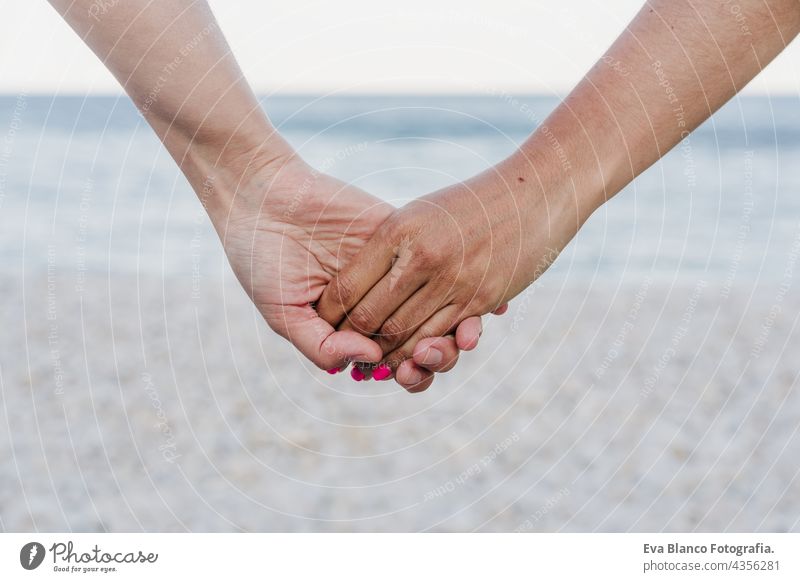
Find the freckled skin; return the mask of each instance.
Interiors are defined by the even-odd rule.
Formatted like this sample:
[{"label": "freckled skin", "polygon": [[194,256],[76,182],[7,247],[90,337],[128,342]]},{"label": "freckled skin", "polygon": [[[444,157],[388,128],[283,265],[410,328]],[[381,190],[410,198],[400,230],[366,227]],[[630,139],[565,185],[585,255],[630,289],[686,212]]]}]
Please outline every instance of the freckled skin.
[{"label": "freckled skin", "polygon": [[[601,205],[693,131],[772,60],[800,31],[800,4],[795,0],[741,0],[734,15],[727,3],[708,0],[650,0],[586,76],[522,146],[505,161],[466,181],[423,197],[396,212],[327,287],[318,305],[323,318],[342,329],[351,329],[354,320],[360,329],[374,333],[389,362],[410,352],[420,339],[449,332],[464,317],[486,314],[517,295],[545,271],[586,220]],[[411,240],[410,266],[401,273],[391,268],[392,249],[402,240]],[[384,277],[393,280],[391,291]],[[346,312],[352,321],[341,321]]]}]

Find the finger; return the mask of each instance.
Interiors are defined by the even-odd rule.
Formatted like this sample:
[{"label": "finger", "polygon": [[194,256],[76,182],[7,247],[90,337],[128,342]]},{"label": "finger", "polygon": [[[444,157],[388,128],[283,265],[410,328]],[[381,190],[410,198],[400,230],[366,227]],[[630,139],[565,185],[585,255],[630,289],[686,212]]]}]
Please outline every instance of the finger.
[{"label": "finger", "polygon": [[414,348],[421,340],[429,338],[437,338],[445,336],[449,334],[455,326],[457,318],[461,313],[463,309],[455,305],[448,305],[439,311],[426,321],[398,348],[390,352],[383,358],[382,362],[386,363],[391,369],[397,369],[404,360],[412,359],[414,354]]},{"label": "finger", "polygon": [[[459,349],[454,336],[450,335],[443,337],[422,339],[413,349],[413,361],[420,367],[431,372],[446,372],[453,368],[458,361]],[[378,366],[366,365],[353,366],[359,371],[350,374],[355,380],[359,381],[370,378],[381,381],[393,379],[393,369],[384,363]],[[403,363],[399,362],[397,368]]]},{"label": "finger", "polygon": [[429,371],[439,373],[450,371],[456,365],[459,355],[459,349],[453,336],[446,337],[432,338],[424,339],[417,343],[413,350],[413,360],[416,365]]},{"label": "finger", "polygon": [[495,315],[499,316],[504,314],[508,311],[509,305],[507,302],[496,309],[492,312]]},{"label": "finger", "polygon": [[455,335],[455,341],[458,348],[465,351],[469,351],[474,349],[478,346],[479,339],[482,333],[482,322],[480,317],[475,316],[464,320],[457,327]]},{"label": "finger", "polygon": [[424,391],[432,384],[434,377],[433,373],[418,366],[411,360],[406,360],[400,364],[396,372],[395,379],[401,386],[411,393],[415,393]]},{"label": "finger", "polygon": [[[457,347],[463,351],[469,351],[476,348],[483,330],[481,318],[476,316],[464,320],[459,324],[455,334]],[[508,309],[507,303],[492,312],[494,315],[503,315]]]},{"label": "finger", "polygon": [[426,282],[421,273],[415,272],[408,268],[408,264],[400,257],[395,260],[389,272],[367,292],[365,296],[347,313],[344,321],[339,325],[338,330],[345,330],[350,329],[366,335],[371,335],[378,331],[386,320],[410,297]]},{"label": "finger", "polygon": [[338,326],[344,318],[346,313],[353,309],[368,292],[390,270],[394,256],[394,249],[377,233],[365,245],[326,286],[316,306],[319,316],[333,326]]},{"label": "finger", "polygon": [[380,360],[383,353],[377,343],[353,331],[337,331],[328,323],[320,317],[310,305],[303,306],[278,306],[280,314],[268,313],[269,309],[264,310],[265,316],[277,332],[287,339],[314,364],[325,370],[342,367],[351,361],[366,362],[376,362]]},{"label": "finger", "polygon": [[[389,353],[405,343],[419,328],[442,308],[443,296],[440,290],[434,285],[426,284],[403,303],[381,326],[375,338],[385,353]],[[448,333],[444,332],[433,336],[442,336]]]}]

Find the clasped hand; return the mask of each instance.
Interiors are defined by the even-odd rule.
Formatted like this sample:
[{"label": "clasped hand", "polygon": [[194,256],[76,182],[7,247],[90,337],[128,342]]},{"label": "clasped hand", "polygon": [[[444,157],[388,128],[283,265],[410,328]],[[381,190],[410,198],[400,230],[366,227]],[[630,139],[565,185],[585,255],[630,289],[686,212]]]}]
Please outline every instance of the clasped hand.
[{"label": "clasped hand", "polygon": [[[438,371],[448,371],[455,363],[452,352],[446,355],[441,349],[441,342],[429,340],[454,333],[459,349],[474,349],[478,339],[471,326],[459,323],[475,321],[487,313],[502,314],[507,308],[507,302],[526,288],[548,267],[579,226],[566,196],[558,192],[547,199],[525,161],[510,160],[473,179],[420,198],[393,212],[325,287],[317,306],[320,317],[341,331],[357,332],[376,341],[383,354],[378,367],[366,367],[365,372],[390,370],[405,380],[421,366],[439,365]],[[426,390],[433,378],[426,375],[407,388],[413,391]]]}]

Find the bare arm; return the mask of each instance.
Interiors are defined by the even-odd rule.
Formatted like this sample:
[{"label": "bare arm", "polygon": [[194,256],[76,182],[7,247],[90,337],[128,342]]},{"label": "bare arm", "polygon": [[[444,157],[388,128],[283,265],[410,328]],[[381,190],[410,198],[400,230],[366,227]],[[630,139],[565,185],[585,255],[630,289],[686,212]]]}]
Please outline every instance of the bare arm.
[{"label": "bare arm", "polygon": [[[337,332],[317,315],[312,306],[340,265],[330,258],[340,251],[342,261],[348,261],[394,209],[362,191],[309,168],[278,134],[268,120],[247,83],[207,3],[201,0],[51,0],[51,4],[114,74],[186,175],[220,236],[234,272],[271,328],[290,341],[317,366],[334,371],[351,361],[374,362],[383,356],[375,341],[351,331]],[[431,340],[444,356],[433,362],[407,362],[397,380],[407,388],[431,384],[432,372],[449,370],[456,362],[459,348],[472,349],[480,332],[480,318],[472,318],[459,327],[459,340],[450,337]],[[387,377],[385,368],[376,377]]]},{"label": "bare arm", "polygon": [[[249,159],[265,163],[291,154],[290,148],[271,126],[243,75],[207,3],[203,1],[185,0],[156,1],[148,0],[49,0],[53,6],[115,76],[199,193],[203,188],[202,183],[216,165],[216,173],[227,165],[236,164],[232,171],[241,172],[246,170],[238,164]],[[233,193],[215,190],[204,202],[212,211],[226,211]]]},{"label": "bare arm", "polygon": [[[590,212],[660,158],[737,93],[783,50],[800,31],[800,3],[796,0],[747,0],[734,2],[715,0],[654,0],[647,3],[610,48],[546,122],[567,153],[576,181],[576,191]],[[543,148],[548,140],[547,132],[537,131],[522,149],[530,153]]]},{"label": "bare arm", "polygon": [[[795,37],[800,29],[800,3],[796,0],[738,0],[734,11],[730,2],[715,0],[653,0],[648,2],[606,53],[561,104],[514,155],[472,179],[427,196],[400,209],[325,290],[318,307],[323,318],[341,328],[381,334],[380,344],[390,360],[403,358],[419,338],[443,333],[468,316],[485,314],[520,293],[543,272],[596,209],[667,152],[749,82],[764,67]],[[393,265],[394,250],[403,248],[407,259]]]}]

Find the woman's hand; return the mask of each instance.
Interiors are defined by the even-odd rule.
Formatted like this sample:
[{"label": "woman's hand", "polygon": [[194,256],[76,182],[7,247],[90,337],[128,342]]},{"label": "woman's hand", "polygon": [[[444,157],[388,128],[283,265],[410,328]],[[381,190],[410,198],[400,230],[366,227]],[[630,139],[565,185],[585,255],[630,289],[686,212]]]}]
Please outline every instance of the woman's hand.
[{"label": "woman's hand", "polygon": [[520,155],[467,182],[456,185],[414,201],[390,216],[372,238],[326,288],[318,304],[318,311],[325,320],[340,329],[373,335],[386,355],[383,361],[393,369],[415,354],[414,347],[422,340],[451,333],[462,320],[496,311],[527,287],[552,263],[586,218],[578,212],[568,189],[544,190],[532,162]]},{"label": "woman's hand", "polygon": [[[376,361],[382,356],[379,346],[369,339],[352,332],[337,332],[317,316],[312,305],[343,260],[348,260],[394,210],[360,190],[315,172],[299,160],[271,125],[242,74],[207,3],[201,0],[177,0],[170,2],[127,0],[98,11],[95,0],[51,0],[52,5],[115,75],[183,171],[200,198],[221,238],[234,271],[271,327],[292,342],[317,365],[329,369],[341,367],[347,360]],[[446,353],[442,363],[422,368],[409,361],[397,379],[409,388],[431,382],[431,371],[443,370],[457,359],[458,349],[454,338],[439,338],[437,345]],[[477,342],[481,321],[475,319],[464,323],[460,334]],[[389,369],[380,369],[373,377],[388,377]],[[176,54],[182,59],[177,67]]]},{"label": "woman's hand", "polygon": [[[336,330],[319,316],[313,306],[331,279],[359,250],[394,212],[393,207],[357,188],[315,171],[296,156],[290,153],[263,165],[250,162],[245,166],[260,169],[246,178],[233,198],[235,202],[226,213],[210,212],[234,272],[271,328],[292,343],[317,366],[332,372],[346,366],[350,361],[379,362],[384,354],[374,341],[353,330]],[[457,362],[459,346],[468,350],[476,345],[480,331],[480,318],[464,321],[459,329],[458,342],[452,337],[433,338],[421,346],[421,365],[409,360],[396,375],[397,382],[412,392],[431,384],[433,372],[450,370]],[[376,378],[388,379],[389,369],[371,371]],[[432,349],[441,353],[440,359],[425,357]],[[352,373],[357,379],[362,370],[358,369]],[[232,182],[223,176],[222,182]]]}]

